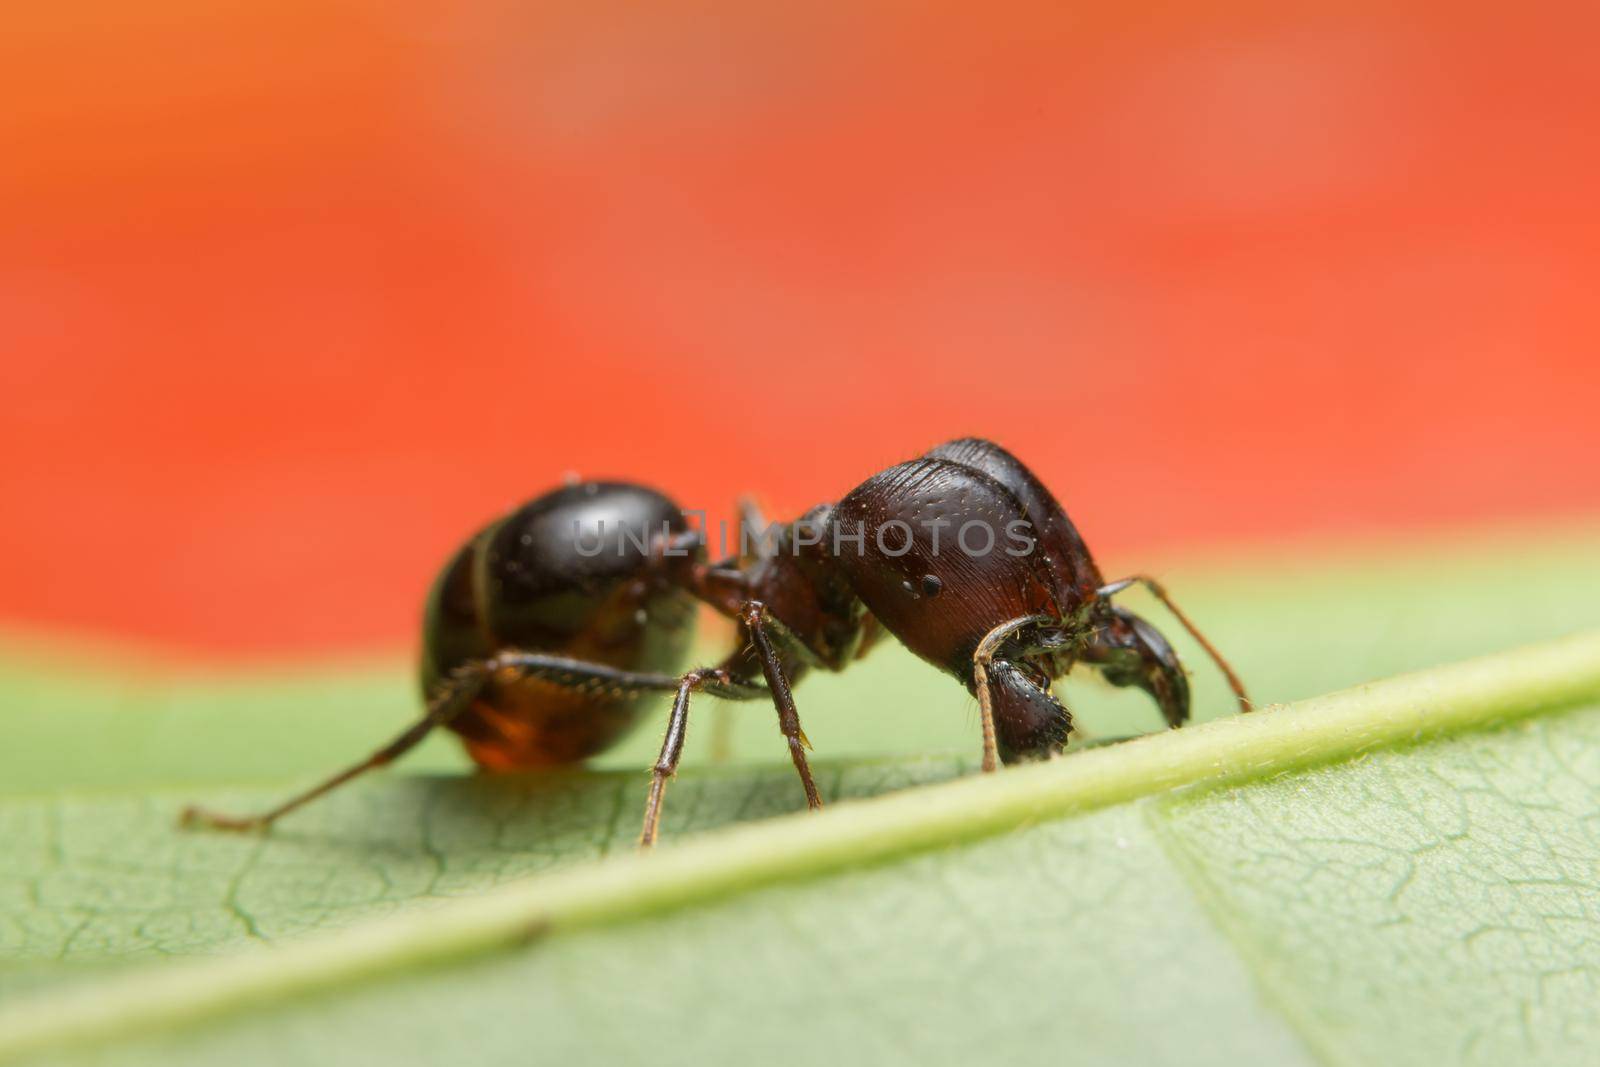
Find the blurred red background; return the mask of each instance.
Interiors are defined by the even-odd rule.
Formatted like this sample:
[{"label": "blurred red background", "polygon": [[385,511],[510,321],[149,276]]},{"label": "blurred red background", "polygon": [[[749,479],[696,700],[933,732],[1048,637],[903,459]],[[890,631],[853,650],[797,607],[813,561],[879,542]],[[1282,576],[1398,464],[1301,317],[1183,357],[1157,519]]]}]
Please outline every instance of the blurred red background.
[{"label": "blurred red background", "polygon": [[452,3],[68,2],[11,10],[0,43],[0,475],[0,618],[30,626],[111,632],[224,655],[409,643],[431,569],[471,527],[574,470],[659,483],[688,506],[720,509],[755,489],[777,515],[838,495],[874,469],[959,433],[996,436],[1042,472],[1102,553],[1171,552],[1199,544],[1440,527],[1590,511],[1600,502],[1600,301],[1600,70],[1594,5],[1523,4],[1496,12],[1435,3],[1111,5],[1063,13],[1053,5]]}]

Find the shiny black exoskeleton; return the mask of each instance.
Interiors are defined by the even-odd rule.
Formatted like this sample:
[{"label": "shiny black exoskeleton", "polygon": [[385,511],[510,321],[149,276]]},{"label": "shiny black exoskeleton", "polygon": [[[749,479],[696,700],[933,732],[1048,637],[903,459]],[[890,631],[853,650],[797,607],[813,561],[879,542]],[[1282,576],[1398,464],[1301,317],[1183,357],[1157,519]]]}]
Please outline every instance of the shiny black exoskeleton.
[{"label": "shiny black exoskeleton", "polygon": [[[1222,667],[1244,711],[1250,703],[1233,672],[1150,577],[1138,576],[1107,584],[1063,509],[1022,462],[992,442],[963,438],[874,475],[839,500],[769,529],[746,518],[742,531],[756,541],[731,559],[708,563],[704,542],[678,506],[654,490],[623,483],[583,482],[552,491],[483,529],[455,554],[435,581],[426,610],[421,675],[428,711],[421,721],[367,759],[262,815],[239,819],[190,809],[185,819],[233,829],[259,827],[370,768],[390,762],[439,725],[457,732],[478,764],[497,771],[577,762],[609,746],[634,723],[652,694],[674,693],[672,711],[647,800],[642,845],[657,837],[665,786],[681,756],[691,695],[700,691],[731,699],[770,699],[812,809],[820,807],[791,687],[808,669],[842,670],[886,633],[961,681],[978,699],[983,727],[983,767],[1058,754],[1071,735],[1072,716],[1051,692],[1051,682],[1079,663],[1098,670],[1113,684],[1146,690],[1174,728],[1189,718],[1188,681],[1170,645],[1152,625],[1110,601],[1113,594],[1138,581],[1155,593]],[[678,673],[692,642],[696,603],[706,603],[737,622],[735,649],[719,664]]]},{"label": "shiny black exoskeleton", "polygon": [[[623,671],[676,672],[682,666],[693,640],[698,607],[682,581],[689,556],[665,556],[656,543],[659,538],[682,538],[690,532],[682,510],[659,492],[625,483],[585,482],[549,492],[484,528],[463,546],[436,579],[425,608],[420,676],[425,700],[453,673],[507,650],[537,651]],[[490,678],[478,698],[447,724],[462,737],[474,760],[488,769],[505,770],[574,763],[605,749],[633,725],[649,697],[636,693],[605,694],[588,687],[552,682],[532,672]]]}]

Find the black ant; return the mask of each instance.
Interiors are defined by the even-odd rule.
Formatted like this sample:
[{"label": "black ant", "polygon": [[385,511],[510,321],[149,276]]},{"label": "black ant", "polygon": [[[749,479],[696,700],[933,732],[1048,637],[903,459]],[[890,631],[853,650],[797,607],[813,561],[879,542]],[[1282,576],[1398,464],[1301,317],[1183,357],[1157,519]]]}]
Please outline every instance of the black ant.
[{"label": "black ant", "polygon": [[[821,808],[791,687],[808,669],[843,670],[887,631],[920,657],[954,676],[979,700],[983,739],[982,769],[1060,754],[1073,728],[1070,712],[1050,693],[1050,682],[1081,662],[1114,683],[1150,693],[1171,728],[1188,720],[1190,699],[1187,678],[1171,646],[1151,624],[1110,601],[1114,594],[1138,582],[1159,598],[1219,665],[1245,712],[1251,703],[1233,671],[1153,579],[1140,575],[1106,584],[1061,505],[1021,462],[992,442],[963,438],[876,474],[838,501],[765,531],[758,548],[714,564],[682,509],[655,490],[621,482],[576,482],[544,495],[479,531],[446,564],[429,594],[424,621],[421,684],[428,708],[420,720],[371,756],[263,814],[236,818],[189,808],[183,821],[230,829],[257,829],[370,769],[390,763],[441,725],[456,732],[477,764],[493,772],[573,764],[607,748],[635,723],[653,693],[676,694],[646,803],[641,846],[657,839],[665,787],[683,750],[691,696],[698,691],[731,700],[771,699],[810,808]],[[691,648],[698,601],[737,622],[736,649],[720,664],[677,673]]]}]

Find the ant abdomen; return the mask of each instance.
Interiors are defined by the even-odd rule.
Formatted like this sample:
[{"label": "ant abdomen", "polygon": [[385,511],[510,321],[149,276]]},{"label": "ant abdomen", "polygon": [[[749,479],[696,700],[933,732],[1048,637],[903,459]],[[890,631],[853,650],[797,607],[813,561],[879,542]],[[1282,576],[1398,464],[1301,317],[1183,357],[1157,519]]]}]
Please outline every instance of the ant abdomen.
[{"label": "ant abdomen", "polygon": [[[640,485],[585,481],[550,491],[483,529],[456,553],[437,578],[425,608],[421,679],[425,696],[453,671],[508,650],[545,653],[628,671],[675,673],[682,667],[693,639],[696,616],[694,599],[672,580],[671,564],[697,558],[698,549],[682,549],[687,558],[664,556],[663,542],[688,530],[683,510],[664,495]],[[472,707],[448,725],[463,737],[471,758],[488,769],[505,770],[576,762],[612,745],[651,703],[646,695],[608,690],[602,683],[577,687],[510,673],[492,678]]]}]

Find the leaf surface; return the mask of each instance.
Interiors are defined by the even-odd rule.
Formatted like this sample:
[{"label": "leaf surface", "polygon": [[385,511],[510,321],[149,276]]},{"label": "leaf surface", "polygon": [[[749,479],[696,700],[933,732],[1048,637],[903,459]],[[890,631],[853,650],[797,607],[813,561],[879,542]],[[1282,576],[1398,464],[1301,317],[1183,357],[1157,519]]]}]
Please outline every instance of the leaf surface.
[{"label": "leaf surface", "polygon": [[[669,794],[669,848],[644,869],[629,854],[645,779],[635,770],[498,780],[449,776],[380,776],[308,810],[267,839],[173,833],[170,815],[196,788],[136,767],[120,785],[113,763],[90,767],[71,791],[21,793],[0,804],[0,837],[14,861],[0,876],[0,998],[22,1004],[0,1021],[0,1049],[49,1063],[525,1063],[534,1051],[554,1062],[970,1062],[975,1055],[1015,1062],[1584,1062],[1599,1038],[1590,1008],[1600,983],[1600,771],[1599,644],[1564,643],[1564,681],[1548,649],[1475,677],[1450,667],[1374,693],[1337,695],[1239,723],[1300,715],[1312,733],[1234,734],[1234,722],[1092,751],[1045,767],[906,790],[970,770],[970,754],[860,757],[822,764],[829,799],[887,796],[811,818],[717,830],[798,807],[792,769],[768,764],[689,770]],[[1355,631],[1383,584],[1310,577],[1196,583],[1216,637],[1267,695],[1306,695],[1301,678],[1359,681],[1364,667],[1569,629],[1592,611],[1571,578],[1594,562],[1551,548],[1508,614],[1499,578],[1469,586],[1445,565]],[[945,715],[969,732],[972,717],[939,676],[893,658],[863,685],[896,729],[880,750],[918,751],[902,731]],[[157,680],[145,710],[159,735],[180,738],[201,692]],[[1147,710],[1087,689],[1079,706],[1102,736]],[[247,804],[275,797],[281,787],[229,785],[216,769],[192,778],[209,800]],[[275,704],[257,688],[235,725],[265,735]],[[374,721],[385,679],[359,683]],[[308,772],[338,759],[302,752]],[[759,739],[741,719],[737,749]],[[1191,654],[1203,691],[1218,693]]]}]

